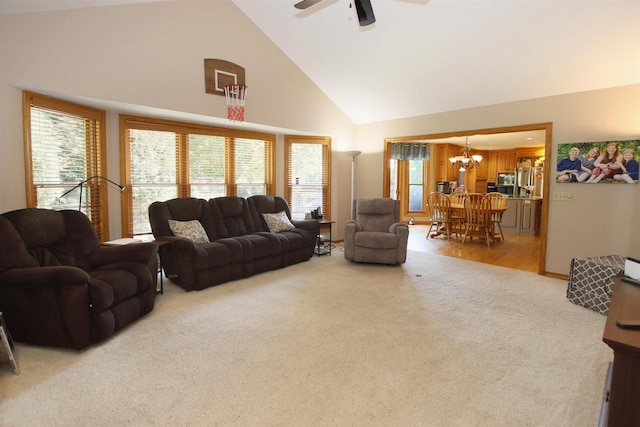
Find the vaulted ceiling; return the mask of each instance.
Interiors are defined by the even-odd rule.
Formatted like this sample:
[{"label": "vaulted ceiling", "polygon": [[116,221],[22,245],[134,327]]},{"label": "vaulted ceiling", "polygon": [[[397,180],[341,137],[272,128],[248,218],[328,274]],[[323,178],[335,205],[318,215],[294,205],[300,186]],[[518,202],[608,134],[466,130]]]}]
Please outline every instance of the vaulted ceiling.
[{"label": "vaulted ceiling", "polygon": [[371,0],[376,18],[374,25],[360,27],[350,0],[325,0],[303,11],[293,8],[297,0],[232,0],[236,5],[272,40],[356,123],[366,123],[456,110],[568,93],[640,83],[640,0]]},{"label": "vaulted ceiling", "polygon": [[[231,0],[357,124],[409,117],[589,90],[640,83],[640,0],[371,0],[377,21],[365,27],[359,27],[355,9],[350,6],[350,0],[324,0],[302,12],[294,7],[296,0]],[[141,2],[154,0],[0,0],[0,14]]]}]

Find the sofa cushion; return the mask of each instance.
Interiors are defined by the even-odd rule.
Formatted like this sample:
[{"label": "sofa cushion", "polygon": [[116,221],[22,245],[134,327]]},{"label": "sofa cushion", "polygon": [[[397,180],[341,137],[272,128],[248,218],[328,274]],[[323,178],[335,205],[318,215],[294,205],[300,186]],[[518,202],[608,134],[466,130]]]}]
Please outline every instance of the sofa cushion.
[{"label": "sofa cushion", "polygon": [[168,220],[169,226],[174,235],[178,237],[184,237],[190,239],[196,244],[209,243],[209,239],[201,223],[197,220],[184,221]]},{"label": "sofa cushion", "polygon": [[254,233],[256,230],[252,219],[247,200],[244,198],[236,196],[224,196],[210,199],[208,203],[211,210],[211,214],[216,227],[218,238],[229,237],[236,237]]},{"label": "sofa cushion", "polygon": [[[10,221],[23,243],[17,246],[24,246],[39,266],[57,266],[62,265],[77,266],[74,254],[66,239],[66,229],[63,216],[61,211],[38,209],[21,209],[5,213],[2,215]],[[85,220],[87,216],[79,213]]]},{"label": "sofa cushion", "polygon": [[223,236],[218,236],[216,232],[216,226],[211,215],[211,211],[206,200],[193,198],[177,198],[162,202],[154,202],[149,207],[149,217],[153,235],[170,236],[174,234],[169,226],[168,220],[186,221],[198,220],[206,231],[209,241],[213,241]]},{"label": "sofa cushion", "polygon": [[361,247],[379,249],[396,249],[398,246],[398,236],[394,234],[383,232],[367,232],[365,231],[356,233],[355,238],[355,246]]},{"label": "sofa cushion", "polygon": [[28,252],[21,237],[10,222],[4,217],[0,215],[0,236],[3,236],[0,240],[0,273],[10,269],[19,268],[37,267],[38,263]]},{"label": "sofa cushion", "polygon": [[135,275],[125,270],[95,270],[90,273],[89,285],[91,300],[91,309],[94,313],[98,313],[107,309],[137,294],[138,289]]},{"label": "sofa cushion", "polygon": [[279,232],[292,230],[295,228],[289,219],[284,211],[279,212],[270,214],[266,213],[262,214],[263,217],[269,229],[273,233],[277,233]]},{"label": "sofa cushion", "polygon": [[362,227],[363,231],[384,232],[388,232],[390,226],[396,221],[395,207],[394,200],[390,199],[359,199],[355,201],[356,219]]}]

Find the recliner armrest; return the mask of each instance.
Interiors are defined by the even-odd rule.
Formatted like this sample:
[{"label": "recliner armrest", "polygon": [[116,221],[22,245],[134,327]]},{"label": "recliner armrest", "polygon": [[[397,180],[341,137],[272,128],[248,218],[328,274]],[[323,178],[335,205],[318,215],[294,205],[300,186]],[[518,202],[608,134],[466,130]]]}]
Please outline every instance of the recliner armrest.
[{"label": "recliner armrest", "polygon": [[409,228],[407,224],[401,223],[395,223],[390,226],[389,231],[389,232],[398,235],[396,234],[402,233],[406,230],[407,235],[408,233]]},{"label": "recliner armrest", "polygon": [[157,240],[169,241],[169,246],[180,249],[195,250],[197,246],[193,241],[185,237],[171,236],[163,236]]},{"label": "recliner armrest", "polygon": [[345,259],[350,260],[354,260],[355,248],[355,234],[360,231],[362,231],[362,225],[357,221],[353,220],[349,220],[345,223],[344,230],[344,253]]},{"label": "recliner armrest", "polygon": [[291,220],[291,223],[297,228],[307,230],[313,232],[319,230],[319,222],[316,220]]},{"label": "recliner armrest", "polygon": [[363,227],[362,226],[358,221],[354,220],[348,220],[345,224],[345,235],[348,231],[354,233],[356,232],[363,231]]},{"label": "recliner armrest", "polygon": [[92,254],[91,259],[93,267],[98,267],[119,262],[130,261],[139,262],[147,264],[151,258],[158,253],[159,244],[152,242],[145,242],[119,246],[101,246],[95,249]]},{"label": "recliner armrest", "polygon": [[78,267],[68,266],[48,266],[46,267],[38,267],[13,269],[0,274],[0,287],[40,287],[55,286],[63,284],[76,284],[83,285],[89,283],[89,277],[88,273]]}]

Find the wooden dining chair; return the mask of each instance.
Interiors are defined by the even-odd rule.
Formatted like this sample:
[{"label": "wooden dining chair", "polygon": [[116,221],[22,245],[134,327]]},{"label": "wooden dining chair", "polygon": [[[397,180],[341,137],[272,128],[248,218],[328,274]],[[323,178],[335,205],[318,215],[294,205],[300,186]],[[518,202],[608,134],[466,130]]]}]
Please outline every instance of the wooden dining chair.
[{"label": "wooden dining chair", "polygon": [[465,233],[462,239],[462,245],[468,236],[471,240],[475,236],[484,237],[489,248],[491,247],[491,227],[493,227],[490,206],[490,201],[482,194],[468,194],[464,201],[465,221]]},{"label": "wooden dining chair", "polygon": [[451,210],[451,216],[455,226],[457,226],[459,230],[464,230],[464,200],[468,194],[459,192],[457,193],[452,193],[448,195],[452,207]]},{"label": "wooden dining chair", "polygon": [[[490,202],[491,208],[506,208],[507,204],[507,197],[505,194],[497,192],[491,192],[484,195]],[[499,230],[501,238],[504,242],[505,239],[501,225],[502,220],[504,211],[500,211],[498,212],[492,212],[493,234],[495,234],[495,227],[497,226]]]},{"label": "wooden dining chair", "polygon": [[[458,230],[454,226],[451,211],[450,200],[444,193],[436,192],[432,192],[427,197],[427,203],[431,219],[431,224],[426,237],[433,237],[439,234],[443,227],[447,235],[447,240],[449,240],[452,232],[459,238]],[[432,236],[431,234],[435,227],[436,233]]]}]

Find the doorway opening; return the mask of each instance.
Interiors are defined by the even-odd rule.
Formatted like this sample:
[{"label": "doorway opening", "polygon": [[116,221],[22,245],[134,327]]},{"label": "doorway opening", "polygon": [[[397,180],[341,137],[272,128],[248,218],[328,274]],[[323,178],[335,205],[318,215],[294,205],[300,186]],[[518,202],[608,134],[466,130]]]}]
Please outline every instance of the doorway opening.
[{"label": "doorway opening", "polygon": [[[450,169],[453,165],[449,163],[449,157],[439,144],[447,144],[447,149],[453,149],[457,146],[463,147],[468,137],[473,150],[490,153],[497,152],[510,154],[502,159],[503,168],[514,170],[517,161],[515,156],[516,150],[539,146],[544,148],[544,153],[550,155],[552,151],[552,122],[495,128],[477,129],[463,131],[385,138],[383,181],[383,197],[398,198],[403,201],[403,221],[413,220],[418,224],[428,222],[429,218],[421,212],[413,217],[409,205],[408,181],[403,180],[402,174],[403,164],[408,163],[405,167],[409,170],[408,161],[399,161],[391,159],[392,144],[397,143],[407,144],[408,143],[432,144],[431,156],[423,170],[431,170],[425,177],[424,184],[421,193],[425,195],[432,191],[437,191],[438,177],[453,173]],[[545,274],[548,208],[548,201],[550,182],[553,170],[549,161],[545,161],[543,166],[544,178],[542,185],[542,195],[539,238],[533,240],[535,246],[531,256],[537,255],[538,274]],[[486,192],[488,179],[477,176],[474,170],[464,172],[466,183],[480,183],[469,188],[473,192]],[[454,171],[456,180],[460,183],[458,174]],[[487,257],[489,264],[491,257]]]}]

